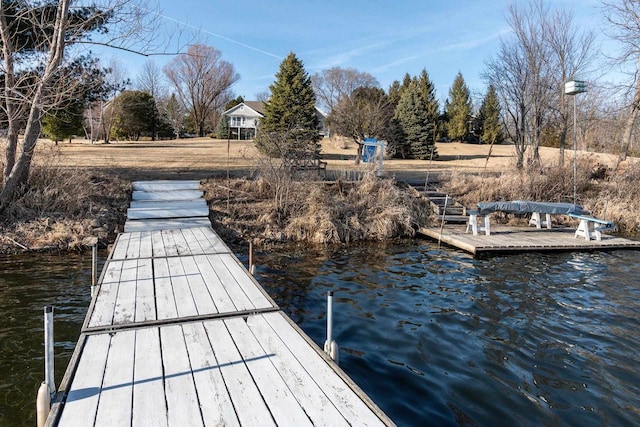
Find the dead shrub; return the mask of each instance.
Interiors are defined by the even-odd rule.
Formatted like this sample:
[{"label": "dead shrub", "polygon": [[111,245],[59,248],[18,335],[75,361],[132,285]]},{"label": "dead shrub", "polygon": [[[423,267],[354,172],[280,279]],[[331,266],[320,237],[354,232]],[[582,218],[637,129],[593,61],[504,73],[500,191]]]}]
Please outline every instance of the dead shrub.
[{"label": "dead shrub", "polygon": [[117,178],[98,176],[89,171],[64,168],[52,164],[51,158],[47,158],[48,162],[34,162],[31,168],[28,184],[22,189],[19,197],[4,210],[0,224],[0,252],[15,252],[27,248],[33,250],[60,249],[65,250],[85,247],[97,237],[104,245],[113,239],[124,222],[130,193],[130,184]]}]

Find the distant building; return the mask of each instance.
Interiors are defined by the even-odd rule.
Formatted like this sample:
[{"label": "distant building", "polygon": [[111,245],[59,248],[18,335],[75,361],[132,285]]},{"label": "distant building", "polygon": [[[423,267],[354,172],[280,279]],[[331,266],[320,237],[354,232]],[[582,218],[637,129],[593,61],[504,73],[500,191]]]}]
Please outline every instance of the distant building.
[{"label": "distant building", "polygon": [[[234,133],[237,139],[251,139],[255,138],[260,121],[264,116],[264,103],[259,101],[245,101],[229,109],[222,114],[227,118],[232,133]],[[325,120],[328,115],[316,107],[316,111],[318,119],[318,126],[320,134],[325,137],[329,137],[329,130],[326,126]]]}]

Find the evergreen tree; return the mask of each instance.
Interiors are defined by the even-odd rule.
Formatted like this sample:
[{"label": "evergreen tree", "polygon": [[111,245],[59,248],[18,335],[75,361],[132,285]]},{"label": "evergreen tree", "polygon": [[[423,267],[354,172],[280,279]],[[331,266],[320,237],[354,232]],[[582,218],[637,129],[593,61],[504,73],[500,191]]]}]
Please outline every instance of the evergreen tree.
[{"label": "evergreen tree", "polygon": [[[320,149],[319,141],[321,137],[318,130],[317,112],[315,106],[316,100],[310,78],[301,61],[292,52],[284,59],[276,76],[276,80],[270,87],[271,96],[265,106],[265,117],[261,120],[259,132],[256,138],[257,147],[262,151],[273,156],[279,156],[286,155],[286,151],[311,152],[319,153]],[[275,147],[272,141],[282,141],[284,134],[287,147]],[[272,138],[274,133],[280,135],[280,138]]]},{"label": "evergreen tree", "polygon": [[420,75],[415,80],[418,87],[419,93],[426,108],[426,116],[429,123],[436,123],[439,115],[439,105],[436,98],[435,87],[433,83],[430,79],[426,70],[427,69],[423,69]]},{"label": "evergreen tree", "polygon": [[149,133],[153,131],[153,123],[157,114],[156,104],[154,98],[146,92],[138,91],[123,91],[114,101],[116,112],[116,117],[113,131],[115,136],[127,138],[131,140],[138,140],[143,133]]},{"label": "evergreen tree", "polygon": [[242,96],[238,96],[237,98],[230,100],[232,101],[227,102],[224,108],[224,111],[226,111],[244,102],[244,98]]},{"label": "evergreen tree", "polygon": [[394,107],[397,106],[401,96],[401,86],[399,80],[394,80],[396,81],[393,81],[388,90],[388,97],[389,101]]},{"label": "evergreen tree", "polygon": [[504,139],[503,130],[500,121],[500,105],[494,85],[490,85],[480,107],[478,120],[479,122],[479,130],[482,141],[493,144],[501,143]]},{"label": "evergreen tree", "polygon": [[218,139],[226,139],[229,137],[230,133],[230,128],[227,117],[221,114],[218,124],[216,128],[216,135]]},{"label": "evergreen tree", "polygon": [[410,157],[418,159],[428,159],[437,157],[434,141],[432,127],[428,120],[427,109],[420,92],[420,87],[415,81],[403,94],[396,109],[396,117],[402,126],[406,139],[403,144],[396,146],[403,152],[408,152]]},{"label": "evergreen tree", "polygon": [[468,122],[471,116],[472,109],[472,105],[470,96],[470,92],[460,71],[454,80],[453,84],[449,91],[449,96],[450,102],[447,101],[446,108],[449,119],[447,125],[448,134],[451,139],[460,141],[465,139],[468,135]]},{"label": "evergreen tree", "polygon": [[81,102],[72,102],[70,105],[47,114],[43,119],[43,131],[52,141],[58,142],[76,135],[82,134],[83,130],[83,117],[84,107]]}]

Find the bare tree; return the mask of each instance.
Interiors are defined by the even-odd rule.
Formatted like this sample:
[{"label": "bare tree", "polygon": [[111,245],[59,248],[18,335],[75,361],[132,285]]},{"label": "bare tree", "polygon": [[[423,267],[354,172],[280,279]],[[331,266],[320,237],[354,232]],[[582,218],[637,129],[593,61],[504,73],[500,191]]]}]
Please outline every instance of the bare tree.
[{"label": "bare tree", "polygon": [[141,70],[136,79],[135,89],[146,92],[155,98],[162,97],[166,91],[164,83],[163,74],[161,68],[156,64],[154,60],[149,58],[145,61]]},{"label": "bare tree", "polygon": [[[71,78],[65,51],[68,45],[76,45],[89,42],[122,47],[123,42],[129,46],[145,34],[145,22],[157,15],[148,15],[148,9],[140,9],[140,3],[127,0],[106,1],[87,7],[71,8],[71,0],[61,0],[57,2],[1,2],[0,10],[1,71],[4,79],[0,102],[6,120],[7,130],[5,153],[5,162],[0,193],[0,212],[17,196],[27,182],[30,168],[40,134],[42,117],[48,112],[60,106],[76,94],[78,82],[84,79]],[[94,30],[107,28],[108,25],[114,31],[101,33],[100,41],[90,38]],[[25,31],[25,24],[30,31]]]},{"label": "bare tree", "polygon": [[194,44],[189,47],[187,53],[179,55],[164,67],[165,74],[174,87],[178,97],[184,106],[193,114],[194,120],[198,128],[199,136],[205,136],[206,125],[215,111],[221,109],[231,97],[230,92],[232,85],[240,79],[239,75],[235,71],[233,65],[221,59],[221,52],[213,47],[200,44]]},{"label": "bare tree", "polygon": [[509,41],[501,40],[501,49],[497,56],[488,62],[485,77],[488,82],[494,86],[502,101],[506,132],[515,143],[518,167],[522,167],[527,146],[531,146],[531,160],[535,165],[540,162],[539,149],[544,131],[556,117],[559,122],[560,132],[561,156],[562,161],[569,123],[569,112],[566,98],[563,91],[565,81],[574,77],[579,73],[584,73],[593,56],[594,33],[589,30],[580,32],[573,26],[571,13],[561,8],[552,11],[542,0],[532,0],[525,5],[515,3],[509,6],[507,20],[513,31],[513,36]]},{"label": "bare tree", "polygon": [[125,69],[121,62],[112,57],[107,63],[106,67],[102,76],[102,82],[99,83],[103,89],[101,96],[93,101],[88,107],[85,112],[85,133],[92,143],[100,138],[109,144],[111,131],[116,116],[112,102],[129,84]]},{"label": "bare tree", "polygon": [[342,135],[351,137],[358,147],[356,159],[356,165],[360,161],[362,154],[364,137],[385,138],[389,123],[394,113],[394,107],[383,90],[379,88],[369,87],[361,87],[356,89],[348,96],[343,98],[336,104],[328,118],[329,122],[336,132]]},{"label": "bare tree", "polygon": [[330,113],[339,101],[343,98],[348,96],[356,89],[360,87],[379,87],[378,81],[370,74],[365,72],[361,72],[353,68],[346,68],[334,67],[314,74],[311,78],[313,88],[320,106],[326,109]]},{"label": "bare tree", "polygon": [[625,160],[632,143],[633,133],[640,109],[640,0],[619,0],[615,2],[603,2],[605,9],[605,15],[612,28],[611,36],[621,44],[622,49],[615,59],[617,63],[624,66],[629,63],[633,63],[633,71],[629,87],[632,88],[633,94],[625,124],[622,139],[622,144],[619,156],[619,162]]},{"label": "bare tree", "polygon": [[551,68],[554,72],[551,76],[554,90],[551,107],[555,109],[558,116],[560,143],[560,164],[564,164],[564,154],[570,121],[570,112],[568,96],[564,92],[564,83],[571,79],[585,76],[587,68],[597,54],[595,47],[595,35],[593,29],[578,30],[573,23],[573,13],[564,9],[558,9],[553,12],[547,25],[547,39],[549,44],[551,56]]},{"label": "bare tree", "polygon": [[[161,70],[152,59],[147,59],[144,64],[141,71],[137,77],[136,86],[138,90],[145,92],[151,95],[157,106],[161,105],[163,101],[165,89],[163,82],[163,75]],[[156,140],[159,127],[157,114],[154,114],[151,118],[151,125],[152,141]]]},{"label": "bare tree", "polygon": [[500,50],[498,54],[487,62],[487,69],[484,74],[485,80],[495,88],[503,107],[502,113],[505,131],[508,137],[514,144],[516,155],[516,166],[521,169],[524,164],[524,157],[527,146],[527,118],[529,114],[530,106],[527,93],[529,82],[531,78],[525,54],[521,45],[514,40],[508,41],[502,40],[500,44]]}]

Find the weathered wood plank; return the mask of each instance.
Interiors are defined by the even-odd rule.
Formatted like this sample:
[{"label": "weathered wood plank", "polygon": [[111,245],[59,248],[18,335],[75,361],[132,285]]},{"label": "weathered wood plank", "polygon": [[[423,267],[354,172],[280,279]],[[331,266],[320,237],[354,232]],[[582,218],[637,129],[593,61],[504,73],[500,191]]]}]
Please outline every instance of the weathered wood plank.
[{"label": "weathered wood plank", "polygon": [[203,324],[211,341],[215,343],[214,348],[216,359],[226,386],[230,395],[241,425],[252,426],[275,426],[272,416],[254,382],[226,327],[222,321],[208,321]]},{"label": "weathered wood plank", "polygon": [[[99,288],[93,310],[88,326],[91,327],[109,325],[113,322],[114,309],[117,300],[120,278],[122,273],[123,261],[111,261],[108,265],[109,283],[105,280]],[[107,279],[107,274],[104,278]]]},{"label": "weathered wood plank", "polygon": [[315,426],[324,426],[347,425],[347,421],[328,398],[310,374],[273,329],[262,314],[247,318],[247,326],[259,340],[262,347],[267,354],[276,354],[272,361],[281,376]]},{"label": "weathered wood plank", "polygon": [[133,393],[135,331],[123,331],[113,335],[106,364],[95,423],[96,426],[111,425],[129,425],[131,421],[131,412]]},{"label": "weathered wood plank", "polygon": [[125,223],[124,232],[145,231],[164,230],[173,229],[199,227],[206,227],[212,225],[207,217],[201,217],[197,218],[169,219],[128,220]]},{"label": "weathered wood plank", "polygon": [[174,257],[179,255],[178,250],[175,242],[174,237],[170,229],[162,230],[161,235],[162,233],[162,239],[165,252],[166,256],[170,256]]},{"label": "weathered wood plank", "polygon": [[133,191],[145,191],[150,192],[154,191],[158,192],[163,191],[161,192],[180,190],[199,190],[200,186],[200,182],[195,180],[155,180],[153,181],[136,181],[132,183]]},{"label": "weathered wood plank", "polygon": [[199,198],[201,199],[185,200],[164,200],[156,201],[158,200],[148,201],[131,201],[129,207],[141,209],[146,208],[169,208],[167,209],[176,208],[188,208],[195,207],[199,208],[208,206],[205,199]]},{"label": "weathered wood plank", "polygon": [[127,248],[126,258],[138,258],[140,251],[140,232],[132,232],[129,239],[129,244]]},{"label": "weathered wood plank", "polygon": [[[210,227],[201,227],[199,228],[194,228],[188,229],[198,240],[202,248],[202,253],[220,253],[231,252],[227,245],[223,241]],[[187,230],[183,230],[183,232],[187,232]]]},{"label": "weathered wood plank", "polygon": [[153,250],[153,257],[166,257],[166,249],[163,243],[163,238],[162,234],[160,230],[153,230],[155,231],[150,231],[151,235],[152,244]]},{"label": "weathered wood plank", "polygon": [[200,408],[200,404],[196,390],[181,325],[171,325],[160,328],[166,397],[168,421],[168,426],[204,426]]},{"label": "weathered wood plank", "polygon": [[150,231],[140,231],[140,245],[139,258],[149,258],[153,256],[153,244]]},{"label": "weathered wood plank", "polygon": [[134,382],[133,388],[132,427],[143,426],[167,426],[167,409],[165,404],[164,377],[160,346],[159,328],[149,328],[136,330],[135,351]]},{"label": "weathered wood plank", "polygon": [[[184,337],[199,398],[203,403],[201,407],[202,414],[206,424],[216,426],[239,426],[239,420],[224,382],[218,363],[215,358],[213,348],[202,323],[183,324]],[[214,343],[218,337],[212,337]]]},{"label": "weathered wood plank", "polygon": [[331,368],[287,321],[280,312],[262,315],[284,343],[286,343],[290,350],[305,367],[307,371],[316,381],[327,397],[345,417],[348,420],[357,421],[357,425],[368,426],[385,425],[380,419],[364,402],[341,377],[337,375]]},{"label": "weathered wood plank", "polygon": [[235,343],[237,348],[253,378],[277,424],[282,425],[286,424],[298,426],[312,425],[310,420],[276,369],[271,360],[279,356],[273,353],[266,353],[262,348],[249,328],[243,318],[233,318],[224,321]]},{"label": "weathered wood plank", "polygon": [[193,296],[198,314],[202,315],[207,314],[218,313],[219,311],[214,302],[211,294],[199,270],[193,257],[187,256],[181,258],[183,270],[188,282],[191,293]]},{"label": "weathered wood plank", "polygon": [[205,255],[197,255],[192,258],[205,282],[209,292],[216,307],[221,313],[229,313],[237,310],[237,308],[224,285],[207,259]]},{"label": "weathered wood plank", "polygon": [[134,321],[139,322],[148,321],[157,319],[155,296],[155,291],[153,277],[153,271],[152,260],[148,258],[138,259],[138,267],[136,281],[136,290],[135,317]]},{"label": "weathered wood plank", "polygon": [[162,201],[191,200],[202,198],[204,194],[204,192],[200,190],[180,190],[158,191],[143,191],[137,190],[132,192],[132,201]]},{"label": "weathered wood plank", "polygon": [[177,318],[178,315],[175,298],[171,281],[169,267],[167,258],[157,258],[153,260],[154,270],[155,292],[156,297],[157,317],[159,319],[170,319]]},{"label": "weathered wood plank", "polygon": [[177,309],[177,315],[181,317],[188,316],[194,316],[198,314],[198,311],[186,276],[182,265],[181,258],[173,257],[167,259],[171,281]]},{"label": "weathered wood plank", "polygon": [[129,240],[132,234],[128,233],[125,233],[123,234],[119,234],[115,242],[111,255],[111,259],[122,259],[126,258],[127,249]]},{"label": "weathered wood plank", "polygon": [[178,218],[207,217],[209,213],[208,207],[204,206],[205,207],[188,207],[184,208],[180,207],[172,208],[127,208],[127,218],[135,220],[144,219],[157,219]]},{"label": "weathered wood plank", "polygon": [[136,288],[138,268],[138,259],[130,259],[124,261],[119,283],[118,288],[118,294],[113,309],[113,314],[112,323],[106,324],[122,324],[131,323],[134,321],[136,309]]},{"label": "weathered wood plank", "polygon": [[104,375],[111,339],[110,334],[87,336],[85,345],[69,390],[59,424],[68,427],[93,425],[97,411]]},{"label": "weathered wood plank", "polygon": [[253,278],[243,265],[238,262],[236,258],[229,254],[221,254],[220,257],[230,274],[236,279],[238,284],[249,299],[255,308],[262,308],[271,307],[272,305]]},{"label": "weathered wood plank", "polygon": [[[204,258],[211,267],[211,271],[217,276],[224,287],[227,293],[230,297],[237,310],[241,311],[256,308],[255,306],[247,296],[235,277],[230,273],[222,258],[226,255],[206,255]],[[201,267],[207,268],[206,265]]]}]

